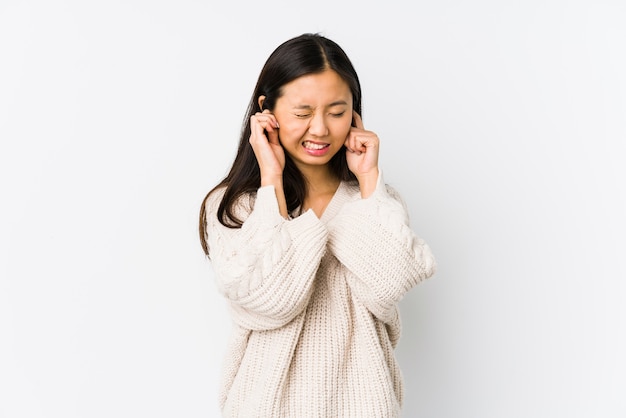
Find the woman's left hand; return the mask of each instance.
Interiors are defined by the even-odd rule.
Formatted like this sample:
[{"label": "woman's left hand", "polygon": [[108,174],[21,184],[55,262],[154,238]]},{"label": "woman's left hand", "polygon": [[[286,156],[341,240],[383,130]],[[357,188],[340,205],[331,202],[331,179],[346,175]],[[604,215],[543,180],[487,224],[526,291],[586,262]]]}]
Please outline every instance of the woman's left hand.
[{"label": "woman's left hand", "polygon": [[347,163],[350,170],[357,177],[363,198],[369,197],[376,187],[379,171],[378,166],[379,144],[379,137],[373,132],[365,130],[363,124],[361,117],[353,110],[353,120],[355,126],[351,128],[344,144],[347,148],[346,155]]}]

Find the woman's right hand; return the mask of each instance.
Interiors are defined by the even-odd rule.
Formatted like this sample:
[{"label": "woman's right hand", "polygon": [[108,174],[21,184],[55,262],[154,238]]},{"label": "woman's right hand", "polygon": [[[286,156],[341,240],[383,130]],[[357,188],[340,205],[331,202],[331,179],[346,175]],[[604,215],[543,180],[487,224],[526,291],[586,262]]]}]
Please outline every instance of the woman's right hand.
[{"label": "woman's right hand", "polygon": [[283,172],[285,165],[285,153],[279,141],[278,132],[279,126],[275,116],[267,109],[262,112],[258,112],[251,117],[251,135],[249,141],[252,147],[259,165],[261,177],[261,187],[266,186],[274,186],[280,214],[286,219],[289,218],[286,201],[283,188]]},{"label": "woman's right hand", "polygon": [[275,116],[267,109],[251,116],[251,135],[249,140],[254,152],[260,168],[261,180],[262,185],[276,184],[277,180],[282,185],[282,177],[285,164],[285,154],[278,137],[278,130],[279,126]]}]

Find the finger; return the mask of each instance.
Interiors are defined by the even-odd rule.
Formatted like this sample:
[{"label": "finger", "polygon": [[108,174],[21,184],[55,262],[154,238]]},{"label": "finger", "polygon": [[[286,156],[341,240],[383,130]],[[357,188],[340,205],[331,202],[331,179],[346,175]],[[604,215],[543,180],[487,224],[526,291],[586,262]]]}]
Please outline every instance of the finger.
[{"label": "finger", "polygon": [[254,114],[251,118],[251,127],[250,125],[252,137],[253,136],[258,137],[265,137],[264,132],[266,128],[267,124],[267,121],[261,120],[255,115]]},{"label": "finger", "polygon": [[264,128],[261,123],[253,123],[251,127],[251,133],[249,141],[254,149],[263,149],[268,146],[269,139],[266,133],[267,132]]},{"label": "finger", "polygon": [[344,144],[349,152],[354,154],[359,155],[361,154],[361,150],[357,141],[355,135],[349,135]]},{"label": "finger", "polygon": [[278,122],[276,118],[271,112],[269,109],[266,109],[260,114],[264,115],[269,116],[269,120],[271,121],[273,127],[277,128],[279,127]]},{"label": "finger", "polygon": [[348,133],[348,134],[344,143],[344,145],[349,151],[353,153],[358,150],[357,133],[359,128],[353,127],[352,127]]},{"label": "finger", "polygon": [[251,133],[258,137],[262,137],[266,140],[268,140],[275,143],[276,142],[274,138],[268,138],[272,133],[275,137],[277,134],[276,130],[278,127],[278,123],[273,115],[262,115],[261,113],[257,113],[251,117]]},{"label": "finger", "polygon": [[361,116],[354,110],[353,111],[353,123],[356,128],[360,129],[364,129],[364,127]]},{"label": "finger", "polygon": [[367,147],[371,144],[373,139],[370,134],[366,131],[353,131],[349,137],[350,145],[352,149],[356,150],[365,151]]},{"label": "finger", "polygon": [[346,147],[347,151],[353,153],[354,151],[351,145],[351,136],[349,133],[344,142],[344,146]]},{"label": "finger", "polygon": [[251,124],[260,124],[264,129],[270,126],[274,128],[278,128],[279,127],[278,122],[276,119],[273,115],[269,115],[270,117],[265,116],[260,114],[256,114],[251,117]]},{"label": "finger", "polygon": [[266,130],[269,143],[277,145],[280,145],[277,128],[269,127]]},{"label": "finger", "polygon": [[273,144],[279,145],[279,142],[277,130],[279,126],[278,122],[275,116],[271,113],[269,109],[266,109],[261,113],[269,117],[268,121],[269,125],[265,127],[266,131],[267,131],[268,141]]}]

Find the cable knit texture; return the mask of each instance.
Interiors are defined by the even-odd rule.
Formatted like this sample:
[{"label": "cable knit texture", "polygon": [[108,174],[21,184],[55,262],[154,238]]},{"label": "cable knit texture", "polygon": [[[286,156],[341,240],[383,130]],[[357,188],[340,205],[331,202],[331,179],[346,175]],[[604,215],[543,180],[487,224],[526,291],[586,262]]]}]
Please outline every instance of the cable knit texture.
[{"label": "cable knit texture", "polygon": [[400,321],[397,304],[408,290],[434,273],[436,264],[428,245],[410,230],[405,204],[396,192],[384,183],[380,174],[376,191],[367,199],[361,199],[358,184],[342,182],[320,219],[310,210],[289,221],[280,216],[274,187],[261,187],[255,195],[240,199],[235,212],[245,221],[241,229],[226,228],[217,221],[216,214],[224,190],[215,191],[207,201],[207,232],[211,261],[216,274],[218,290],[228,299],[234,323],[233,333],[224,367],[220,396],[220,406],[225,417],[331,417],[399,417],[403,394],[401,374],[394,356],[394,349],[400,335]]}]

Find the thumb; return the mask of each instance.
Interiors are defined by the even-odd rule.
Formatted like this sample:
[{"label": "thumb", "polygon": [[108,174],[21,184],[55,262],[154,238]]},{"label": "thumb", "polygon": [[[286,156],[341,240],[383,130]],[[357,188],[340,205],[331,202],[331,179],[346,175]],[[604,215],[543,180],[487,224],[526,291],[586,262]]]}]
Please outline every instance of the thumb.
[{"label": "thumb", "polygon": [[269,143],[277,145],[280,145],[280,143],[277,128],[271,127],[273,126],[268,126],[266,129]]}]

